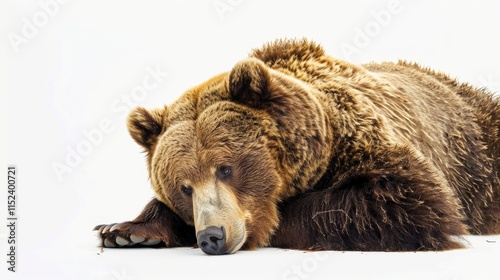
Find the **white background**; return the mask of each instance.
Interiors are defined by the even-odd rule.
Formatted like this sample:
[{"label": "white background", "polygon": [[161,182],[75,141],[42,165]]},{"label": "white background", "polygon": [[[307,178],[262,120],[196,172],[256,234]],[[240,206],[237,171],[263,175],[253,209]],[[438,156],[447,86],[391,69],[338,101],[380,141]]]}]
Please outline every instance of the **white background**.
[{"label": "white background", "polygon": [[[1,279],[174,279],[190,275],[221,279],[236,273],[240,278],[291,279],[352,278],[377,279],[498,279],[500,275],[500,236],[466,237],[470,249],[446,252],[410,253],[325,252],[313,253],[268,248],[238,253],[230,256],[208,257],[196,248],[164,249],[99,250],[95,234],[91,230],[95,224],[124,221],[134,218],[153,195],[148,183],[144,155],[127,133],[124,116],[133,106],[156,107],[171,103],[185,90],[221,72],[229,70],[252,49],[277,38],[308,38],[320,42],[330,55],[354,62],[411,60],[447,73],[459,79],[498,92],[500,88],[500,15],[500,1],[256,1],[233,0],[189,1],[113,1],[53,0],[25,1],[11,0],[0,3],[0,38],[1,169],[12,163],[18,166],[18,245],[17,274],[7,272],[7,226],[0,227]],[[6,224],[6,183],[1,183],[1,217]],[[151,81],[151,71],[161,73]],[[145,78],[150,86],[147,90],[142,86]],[[98,133],[103,121],[108,128]],[[92,135],[94,144],[88,141],[86,134]]]}]

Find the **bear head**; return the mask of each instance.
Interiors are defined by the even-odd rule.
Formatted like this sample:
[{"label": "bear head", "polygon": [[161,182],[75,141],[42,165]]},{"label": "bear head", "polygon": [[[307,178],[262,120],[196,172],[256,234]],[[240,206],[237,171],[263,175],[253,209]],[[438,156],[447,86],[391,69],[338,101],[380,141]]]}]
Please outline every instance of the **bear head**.
[{"label": "bear head", "polygon": [[258,59],[250,58],[236,64],[229,73],[224,73],[187,92],[171,105],[160,109],[148,110],[138,107],[130,113],[128,121],[129,132],[134,140],[146,150],[151,183],[157,197],[183,219],[186,223],[195,227],[199,246],[205,253],[212,254],[234,253],[241,248],[251,249],[268,244],[273,233],[279,224],[279,203],[297,194],[313,187],[325,172],[331,155],[332,128],[329,124],[329,115],[315,89],[293,77],[274,70]]}]

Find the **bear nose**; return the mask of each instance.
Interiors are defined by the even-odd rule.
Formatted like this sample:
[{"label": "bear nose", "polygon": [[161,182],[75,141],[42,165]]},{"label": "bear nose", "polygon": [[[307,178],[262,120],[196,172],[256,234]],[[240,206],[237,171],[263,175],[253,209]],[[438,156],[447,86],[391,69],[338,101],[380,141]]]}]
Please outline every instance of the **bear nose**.
[{"label": "bear nose", "polygon": [[202,230],[197,233],[197,243],[203,252],[210,255],[220,255],[225,253],[223,249],[226,242],[226,233],[224,227],[210,226]]}]

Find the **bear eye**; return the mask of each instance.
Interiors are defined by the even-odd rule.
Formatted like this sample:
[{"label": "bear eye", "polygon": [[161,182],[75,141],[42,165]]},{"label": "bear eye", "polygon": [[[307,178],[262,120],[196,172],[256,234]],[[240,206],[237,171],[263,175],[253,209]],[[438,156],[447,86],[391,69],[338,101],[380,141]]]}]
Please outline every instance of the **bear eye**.
[{"label": "bear eye", "polygon": [[193,191],[192,187],[187,185],[181,185],[181,191],[187,196],[191,196]]},{"label": "bear eye", "polygon": [[220,166],[217,171],[217,175],[218,179],[222,179],[220,180],[226,179],[231,175],[232,171],[230,167],[224,166]]}]

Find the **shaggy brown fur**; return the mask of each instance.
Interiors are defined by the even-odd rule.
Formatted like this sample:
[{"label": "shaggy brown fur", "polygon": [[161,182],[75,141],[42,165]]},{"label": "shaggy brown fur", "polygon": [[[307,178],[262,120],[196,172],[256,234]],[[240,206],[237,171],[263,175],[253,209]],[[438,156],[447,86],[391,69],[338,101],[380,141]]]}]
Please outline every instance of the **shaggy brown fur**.
[{"label": "shaggy brown fur", "polygon": [[[444,75],[408,62],[354,65],[327,56],[321,47],[305,40],[280,40],[253,51],[249,58],[236,64],[229,73],[224,73],[188,91],[170,106],[154,110],[138,108],[129,115],[129,128],[132,138],[146,150],[151,181],[157,196],[133,222],[96,227],[103,244],[110,247],[140,244],[144,240],[162,240],[166,246],[193,245],[196,235],[211,226],[222,227],[223,241],[219,253],[232,253],[242,248],[255,248],[261,246],[321,250],[442,250],[464,247],[453,236],[468,234],[500,234],[500,108],[498,100],[489,93],[458,82]],[[212,238],[222,240],[216,233]]]}]

